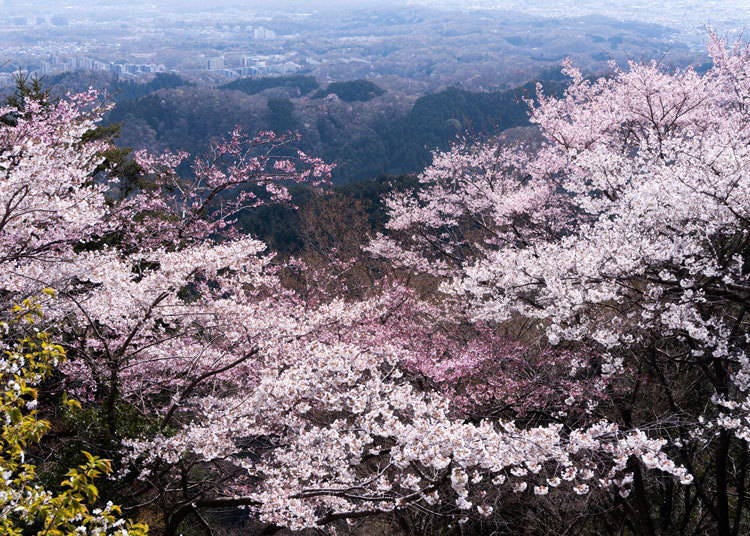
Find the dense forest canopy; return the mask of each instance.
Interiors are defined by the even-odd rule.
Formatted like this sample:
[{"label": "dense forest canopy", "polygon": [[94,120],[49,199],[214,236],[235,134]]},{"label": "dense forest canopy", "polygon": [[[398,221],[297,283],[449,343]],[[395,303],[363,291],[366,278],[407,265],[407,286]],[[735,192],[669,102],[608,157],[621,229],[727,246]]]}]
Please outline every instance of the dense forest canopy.
[{"label": "dense forest canopy", "polygon": [[299,95],[306,95],[319,88],[319,85],[315,77],[298,75],[299,76],[281,76],[267,77],[241,78],[220,86],[220,89],[235,90],[251,95],[257,94],[265,90],[275,88],[295,88],[299,93]]},{"label": "dense forest canopy", "polygon": [[330,95],[334,95],[346,102],[367,101],[386,93],[383,89],[371,82],[366,80],[357,80],[348,82],[336,82],[329,84],[325,90],[322,89],[315,93],[314,98],[322,98]]}]

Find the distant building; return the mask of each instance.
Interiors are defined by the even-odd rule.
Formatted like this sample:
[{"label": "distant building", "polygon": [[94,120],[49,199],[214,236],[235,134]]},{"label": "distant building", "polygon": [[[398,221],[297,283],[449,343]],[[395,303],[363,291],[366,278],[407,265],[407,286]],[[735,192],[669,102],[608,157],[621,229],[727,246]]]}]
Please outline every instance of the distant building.
[{"label": "distant building", "polygon": [[268,67],[268,71],[275,74],[290,74],[298,72],[302,69],[302,66],[296,63],[292,62],[282,62],[284,63],[275,64]]},{"label": "distant building", "polygon": [[86,57],[78,56],[72,59],[72,65],[75,70],[94,70],[94,63],[95,63],[93,59]]},{"label": "distant building", "polygon": [[225,62],[224,57],[215,57],[213,58],[209,58],[207,62],[207,70],[212,71],[216,71],[225,69]]},{"label": "distant building", "polygon": [[242,67],[236,70],[237,74],[241,76],[251,76],[265,73],[265,67],[262,68],[258,66],[252,66],[250,67]]},{"label": "distant building", "polygon": [[252,35],[253,39],[258,40],[267,40],[274,39],[278,36],[274,31],[263,27],[253,28]]}]

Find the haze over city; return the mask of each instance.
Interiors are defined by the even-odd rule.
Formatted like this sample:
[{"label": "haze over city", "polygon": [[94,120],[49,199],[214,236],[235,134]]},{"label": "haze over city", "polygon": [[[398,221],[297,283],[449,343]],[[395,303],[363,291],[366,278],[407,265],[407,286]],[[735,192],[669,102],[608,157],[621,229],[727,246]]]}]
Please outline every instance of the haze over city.
[{"label": "haze over city", "polygon": [[[8,84],[17,69],[47,75],[74,70],[113,71],[126,76],[173,70],[203,80],[219,80],[259,72],[311,72],[334,79],[405,74],[421,87],[425,77],[408,75],[408,62],[443,61],[437,51],[458,43],[454,38],[463,33],[461,42],[479,50],[496,51],[509,58],[523,51],[542,51],[534,57],[545,58],[580,55],[588,35],[596,39],[599,25],[610,26],[603,38],[626,39],[626,34],[616,35],[616,25],[644,24],[635,39],[660,40],[664,51],[675,54],[674,63],[683,62],[681,46],[701,53],[710,27],[729,37],[740,34],[750,19],[750,6],[743,2],[672,0],[653,5],[641,0],[618,2],[545,1],[530,3],[515,1],[372,1],[320,2],[283,0],[270,5],[266,2],[75,2],[21,1],[5,0],[0,18],[0,83]],[[594,46],[592,54],[610,58],[643,57],[643,51],[615,43],[615,47]],[[436,79],[429,87],[461,82],[461,76]],[[409,50],[412,60],[392,56],[393,48]],[[536,30],[540,25],[554,28],[543,40]],[[381,66],[392,59],[402,64],[401,68]],[[457,24],[446,34],[446,30],[454,17]],[[510,84],[522,81],[511,77]]]}]

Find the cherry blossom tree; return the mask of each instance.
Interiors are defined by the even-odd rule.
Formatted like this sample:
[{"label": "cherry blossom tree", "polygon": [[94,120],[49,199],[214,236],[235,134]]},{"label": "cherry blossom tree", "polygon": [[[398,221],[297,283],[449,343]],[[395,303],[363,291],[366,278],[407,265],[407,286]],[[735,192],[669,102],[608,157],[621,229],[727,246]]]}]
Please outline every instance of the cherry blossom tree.
[{"label": "cherry blossom tree", "polygon": [[[750,46],[740,43],[732,47],[711,35],[712,68],[706,74],[635,63],[604,78],[587,80],[569,63],[563,70],[572,80],[561,99],[541,93],[529,105],[532,118],[547,142],[533,153],[524,147],[460,146],[436,156],[434,164],[422,174],[420,190],[390,199],[390,236],[377,236],[368,249],[403,267],[438,279],[445,303],[469,322],[501,327],[521,323],[537,330],[542,342],[572,357],[573,368],[585,350],[585,365],[595,368],[608,390],[609,401],[587,414],[663,442],[667,453],[691,471],[692,485],[683,488],[643,470],[661,465],[648,458],[626,464],[633,493],[628,500],[612,499],[612,506],[629,517],[634,531],[645,534],[667,533],[674,528],[727,535],[747,532],[748,408],[748,236],[750,119],[748,115]],[[432,377],[445,373],[434,367],[426,373]]]},{"label": "cherry blossom tree", "polygon": [[[649,64],[592,84],[568,67],[574,81],[563,100],[541,97],[532,115],[550,141],[538,154],[492,147],[459,148],[437,157],[418,195],[391,199],[393,236],[376,240],[369,249],[438,281],[444,301],[424,300],[397,285],[356,301],[319,293],[311,301],[281,285],[276,259],[259,240],[237,234],[231,224],[239,212],[265,202],[287,202],[289,181],[325,182],[330,167],[301,153],[294,159],[276,157],[279,139],[267,133],[251,139],[236,132],[191,166],[183,154],[136,155],[141,183],[134,191],[101,169],[106,143],[90,135],[102,111],[93,93],[49,103],[29,100],[13,121],[0,125],[0,286],[4,300],[18,300],[53,287],[59,297],[48,305],[48,329],[67,349],[63,383],[102,424],[88,431],[87,441],[116,455],[118,473],[131,505],[159,512],[164,533],[177,535],[187,521],[209,525],[206,510],[240,505],[265,522],[291,528],[319,527],[369,516],[416,512],[459,523],[490,517],[506,503],[529,497],[615,497],[645,528],[654,525],[647,501],[656,484],[687,500],[667,516],[682,515],[697,529],[728,524],[730,483],[729,452],[745,434],[743,268],[742,100],[744,49],[731,53],[715,44],[716,67],[703,78],[692,72],[666,73]],[[716,471],[693,452],[716,449]],[[511,339],[501,331],[515,322],[525,327]],[[694,514],[700,507],[710,512],[704,520]]]}]

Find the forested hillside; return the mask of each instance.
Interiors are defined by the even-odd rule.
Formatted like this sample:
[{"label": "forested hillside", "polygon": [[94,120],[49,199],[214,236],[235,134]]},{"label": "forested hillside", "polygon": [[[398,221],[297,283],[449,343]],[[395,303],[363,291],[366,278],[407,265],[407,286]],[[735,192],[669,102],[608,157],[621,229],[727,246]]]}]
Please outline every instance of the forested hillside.
[{"label": "forested hillside", "polygon": [[314,98],[321,98],[330,95],[335,95],[342,100],[347,102],[364,101],[370,100],[385,93],[383,89],[371,82],[366,80],[357,80],[346,82],[336,82],[329,84],[325,90],[322,89],[315,93]]},{"label": "forested hillside", "polygon": [[[315,88],[308,78],[292,78],[241,80],[218,89],[182,87],[158,91],[133,101],[121,101],[108,116],[108,121],[122,124],[121,144],[138,148],[159,148],[199,152],[236,124],[251,132],[273,130],[281,134],[291,130],[300,133],[300,148],[336,164],[334,182],[344,183],[385,175],[416,173],[430,162],[433,150],[445,150],[461,137],[492,136],[514,127],[530,125],[522,99],[535,96],[535,85],[531,83],[514,90],[476,93],[453,88],[415,99],[389,94],[374,86],[354,82],[334,84],[309,98],[299,96],[299,82],[304,81],[306,93]],[[546,81],[547,92],[556,93],[563,87],[561,82]],[[337,100],[321,99],[326,94],[338,95]]]},{"label": "forested hillside", "polygon": [[219,89],[236,90],[250,95],[254,95],[260,93],[265,90],[275,88],[291,88],[296,90],[299,95],[306,95],[319,88],[319,84],[315,78],[310,76],[279,76],[277,77],[247,78],[241,78],[220,86]]}]

